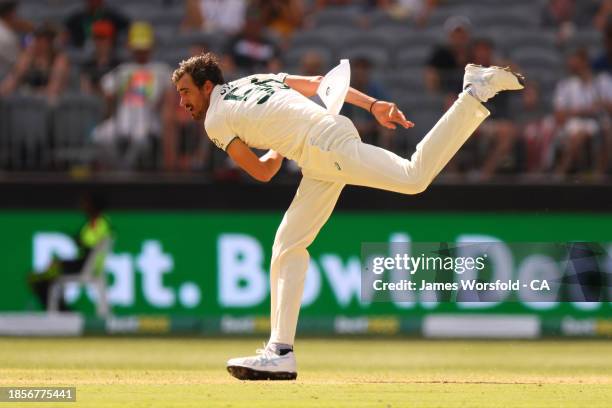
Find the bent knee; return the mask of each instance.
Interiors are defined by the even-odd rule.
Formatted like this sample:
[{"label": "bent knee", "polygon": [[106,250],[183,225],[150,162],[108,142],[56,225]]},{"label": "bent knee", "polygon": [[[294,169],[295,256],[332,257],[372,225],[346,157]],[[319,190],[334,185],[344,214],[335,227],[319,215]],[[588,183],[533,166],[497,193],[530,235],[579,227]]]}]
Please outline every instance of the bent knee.
[{"label": "bent knee", "polygon": [[413,181],[404,187],[403,192],[404,194],[415,195],[419,194],[423,192],[428,188],[432,181],[432,179],[428,177],[420,177]]},{"label": "bent knee", "polygon": [[421,184],[413,186],[406,194],[415,195],[423,193],[427,188],[429,186],[429,182],[428,184]]}]

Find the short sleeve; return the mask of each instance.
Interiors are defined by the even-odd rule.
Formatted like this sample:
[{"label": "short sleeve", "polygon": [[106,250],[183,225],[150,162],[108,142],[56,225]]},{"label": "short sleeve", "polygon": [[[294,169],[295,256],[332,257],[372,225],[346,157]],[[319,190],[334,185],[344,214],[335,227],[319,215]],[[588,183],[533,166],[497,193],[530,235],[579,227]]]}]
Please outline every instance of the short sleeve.
[{"label": "short sleeve", "polygon": [[210,123],[205,125],[205,129],[208,136],[211,141],[221,150],[225,151],[229,145],[237,136],[224,122],[220,121],[215,121],[214,123]]},{"label": "short sleeve", "polygon": [[567,108],[568,104],[568,99],[569,95],[567,95],[567,81],[562,81],[558,83],[554,92],[553,103],[555,110],[562,110]]},{"label": "short sleeve", "polygon": [[597,89],[600,99],[605,102],[609,102],[612,101],[612,76],[606,73],[600,73],[597,78],[597,85],[598,89]]},{"label": "short sleeve", "polygon": [[101,79],[100,86],[104,93],[112,95],[116,94],[117,86],[117,77],[119,74],[118,67],[105,74]]},{"label": "short sleeve", "polygon": [[426,65],[438,69],[452,69],[455,65],[454,57],[445,47],[437,46],[429,57]]},{"label": "short sleeve", "polygon": [[289,74],[287,73],[282,72],[282,73],[275,74],[277,80],[284,83],[286,79]]},{"label": "short sleeve", "polygon": [[159,64],[156,68],[156,72],[158,76],[161,89],[164,91],[172,86],[171,75],[172,77],[172,71],[170,67],[166,64]]}]

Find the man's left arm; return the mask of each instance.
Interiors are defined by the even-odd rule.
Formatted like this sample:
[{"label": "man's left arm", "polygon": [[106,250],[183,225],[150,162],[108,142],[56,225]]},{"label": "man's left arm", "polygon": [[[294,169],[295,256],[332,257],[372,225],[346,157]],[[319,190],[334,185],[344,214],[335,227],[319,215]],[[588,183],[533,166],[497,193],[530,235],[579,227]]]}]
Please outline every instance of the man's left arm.
[{"label": "man's left arm", "polygon": [[[413,122],[407,120],[402,112],[395,103],[379,100],[365,94],[351,87],[350,87],[344,102],[357,106],[370,112],[382,126],[391,129],[396,129],[398,124],[406,128],[410,128],[414,126]],[[308,76],[286,75],[285,82],[288,86],[307,97],[311,97],[315,95],[323,76]]]}]

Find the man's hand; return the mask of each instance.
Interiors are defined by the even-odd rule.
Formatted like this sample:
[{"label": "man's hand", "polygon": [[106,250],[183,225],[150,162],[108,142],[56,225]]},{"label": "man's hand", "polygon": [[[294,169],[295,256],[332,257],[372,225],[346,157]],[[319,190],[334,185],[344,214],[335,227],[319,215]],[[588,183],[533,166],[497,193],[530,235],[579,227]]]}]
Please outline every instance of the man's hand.
[{"label": "man's hand", "polygon": [[258,160],[263,163],[267,167],[269,171],[272,175],[270,178],[274,176],[281,168],[284,157],[274,150],[270,150]]},{"label": "man's hand", "polygon": [[402,111],[397,108],[396,104],[384,101],[376,101],[371,109],[372,114],[381,125],[389,129],[396,129],[398,124],[406,129],[409,128],[414,127],[414,123],[406,119]]}]

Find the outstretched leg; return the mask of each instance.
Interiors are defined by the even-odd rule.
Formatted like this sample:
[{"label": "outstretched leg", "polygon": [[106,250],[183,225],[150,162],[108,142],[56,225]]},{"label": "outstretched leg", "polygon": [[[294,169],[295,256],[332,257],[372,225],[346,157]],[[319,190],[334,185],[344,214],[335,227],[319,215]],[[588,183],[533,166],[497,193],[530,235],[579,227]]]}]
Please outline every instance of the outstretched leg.
[{"label": "outstretched leg", "polygon": [[346,118],[336,117],[337,125],[337,134],[331,146],[308,145],[304,154],[303,173],[313,178],[359,185],[409,194],[416,194],[423,191],[450,160],[490,113],[481,103],[494,96],[498,92],[506,90],[518,90],[523,88],[520,82],[522,77],[504,68],[496,67],[486,68],[468,64],[464,80],[465,91],[460,94],[458,99],[417,146],[416,151],[409,160],[401,157],[384,149],[360,142],[355,126],[347,127]]},{"label": "outstretched leg", "polygon": [[357,137],[341,139],[327,151],[310,145],[309,160],[304,169],[304,174],[316,178],[341,181],[347,184],[359,185],[409,194],[417,194],[424,190],[489,114],[488,110],[475,98],[464,92],[418,145],[410,160],[401,157],[394,153],[379,147],[364,143]]}]

